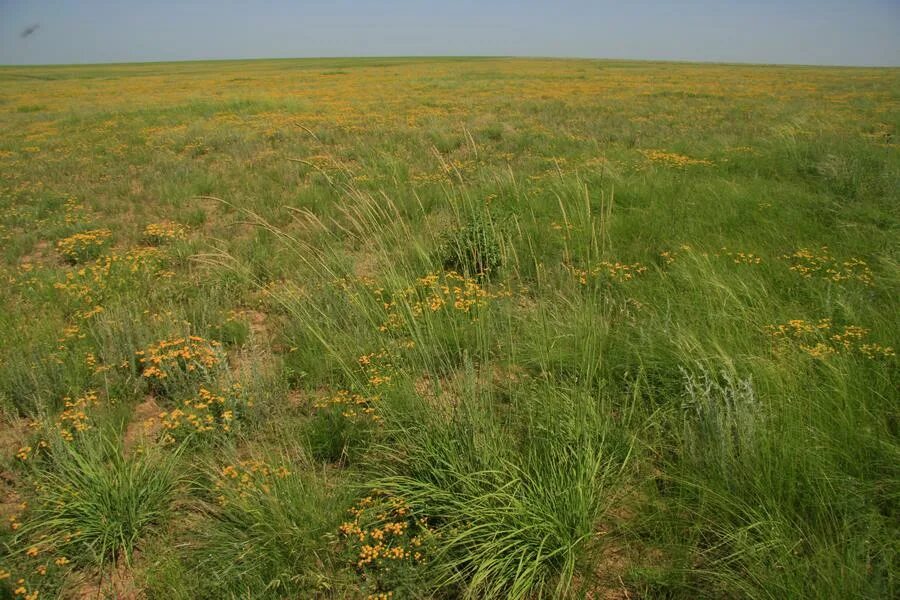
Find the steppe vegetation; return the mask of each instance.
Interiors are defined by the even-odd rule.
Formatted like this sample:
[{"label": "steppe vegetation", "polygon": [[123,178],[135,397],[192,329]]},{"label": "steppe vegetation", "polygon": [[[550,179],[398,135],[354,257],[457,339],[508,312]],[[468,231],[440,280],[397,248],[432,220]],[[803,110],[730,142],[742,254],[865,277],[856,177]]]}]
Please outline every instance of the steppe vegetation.
[{"label": "steppe vegetation", "polygon": [[608,61],[397,58],[0,68],[0,598],[745,598],[897,598],[900,455],[898,411],[900,70],[677,64]]}]

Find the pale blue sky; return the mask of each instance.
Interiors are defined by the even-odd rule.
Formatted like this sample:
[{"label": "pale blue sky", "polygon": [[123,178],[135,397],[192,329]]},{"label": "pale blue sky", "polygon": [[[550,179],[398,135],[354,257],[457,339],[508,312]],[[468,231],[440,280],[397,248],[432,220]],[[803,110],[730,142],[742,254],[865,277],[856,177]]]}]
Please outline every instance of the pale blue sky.
[{"label": "pale blue sky", "polygon": [[[900,0],[716,0],[595,0],[441,0],[257,0],[0,0],[0,64],[84,63],[232,58],[283,57],[432,55],[502,55],[656,59],[740,62],[900,66]],[[21,33],[33,23],[40,27],[25,38]]]}]

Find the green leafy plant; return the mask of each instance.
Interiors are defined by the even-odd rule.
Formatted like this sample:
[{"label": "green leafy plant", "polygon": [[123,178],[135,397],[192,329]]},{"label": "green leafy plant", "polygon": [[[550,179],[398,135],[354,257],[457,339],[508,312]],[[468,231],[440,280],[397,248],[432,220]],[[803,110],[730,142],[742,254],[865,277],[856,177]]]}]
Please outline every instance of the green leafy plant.
[{"label": "green leafy plant", "polygon": [[485,275],[496,272],[503,264],[498,225],[487,215],[476,211],[469,221],[450,233],[442,242],[439,251],[439,255],[442,266],[447,270],[474,275]]}]

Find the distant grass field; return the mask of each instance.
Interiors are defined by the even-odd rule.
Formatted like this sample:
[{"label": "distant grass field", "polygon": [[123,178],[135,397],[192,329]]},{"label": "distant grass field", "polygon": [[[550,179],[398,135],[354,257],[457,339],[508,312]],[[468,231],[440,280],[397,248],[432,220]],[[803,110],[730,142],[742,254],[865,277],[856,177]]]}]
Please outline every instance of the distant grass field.
[{"label": "distant grass field", "polygon": [[562,60],[388,58],[0,68],[0,598],[729,598],[897,598],[900,479],[898,368],[900,273],[900,69],[811,68]]}]

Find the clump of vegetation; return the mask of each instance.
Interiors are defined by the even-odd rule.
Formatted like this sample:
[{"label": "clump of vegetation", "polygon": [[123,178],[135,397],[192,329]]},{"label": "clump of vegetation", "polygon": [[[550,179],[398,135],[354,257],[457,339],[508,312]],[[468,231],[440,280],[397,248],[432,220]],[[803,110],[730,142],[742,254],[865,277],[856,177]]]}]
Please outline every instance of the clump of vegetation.
[{"label": "clump of vegetation", "polygon": [[370,597],[421,594],[427,583],[428,568],[426,564],[440,542],[440,537],[429,524],[426,517],[416,517],[406,502],[401,498],[375,489],[371,494],[359,500],[348,511],[350,519],[340,525],[340,537],[346,553],[346,559],[360,576]]},{"label": "clump of vegetation", "polygon": [[379,398],[350,393],[345,390],[340,390],[329,398],[314,403],[314,414],[306,426],[305,431],[307,442],[313,458],[330,462],[343,462],[357,458],[360,451],[365,448],[367,443],[373,434],[373,428],[377,426],[381,420],[376,407]]},{"label": "clump of vegetation", "polygon": [[603,421],[582,398],[565,398],[530,388],[516,391],[514,401],[527,416],[508,429],[501,426],[484,400],[469,399],[450,422],[404,422],[396,434],[405,453],[390,466],[391,476],[380,480],[377,488],[402,501],[405,510],[428,525],[428,535],[436,539],[429,583],[437,588],[453,590],[466,589],[466,593],[484,597],[528,598],[534,595],[564,597],[574,591],[576,571],[604,513],[618,498],[622,471],[629,453],[628,446],[605,437]]},{"label": "clump of vegetation", "polygon": [[180,224],[169,221],[163,221],[161,222],[148,224],[144,229],[143,234],[143,239],[146,244],[153,246],[157,246],[186,238],[186,229]]},{"label": "clump of vegetation", "polygon": [[162,411],[157,415],[163,432],[161,442],[165,444],[181,443],[187,441],[213,441],[232,437],[239,432],[254,404],[240,384],[233,384],[229,389],[213,391],[201,386],[196,395],[182,400],[172,410]]},{"label": "clump of vegetation", "polygon": [[209,578],[196,578],[190,582],[191,591],[205,598],[238,592],[260,598],[284,598],[315,590],[326,594],[329,586],[324,571],[329,560],[328,537],[337,527],[345,502],[342,492],[321,476],[296,472],[300,465],[285,466],[272,461],[257,459],[234,460],[219,468],[212,478],[213,500],[205,509],[208,517],[198,535],[200,544],[197,555],[190,557],[200,569],[211,574]]},{"label": "clump of vegetation", "polygon": [[178,482],[173,455],[146,453],[125,456],[119,443],[104,433],[79,438],[78,442],[60,442],[52,448],[47,462],[36,481],[39,497],[29,508],[26,521],[17,534],[29,557],[45,556],[57,565],[73,563],[85,566],[102,566],[107,563],[121,561],[129,563],[140,540],[167,520]]},{"label": "clump of vegetation", "polygon": [[136,352],[141,377],[148,382],[151,390],[164,395],[171,396],[191,387],[195,383],[210,382],[214,381],[218,372],[222,369],[224,358],[220,342],[192,335],[185,337],[179,337],[160,341]]},{"label": "clump of vegetation", "polygon": [[448,271],[454,271],[466,274],[484,276],[497,271],[502,265],[503,260],[498,225],[490,217],[480,213],[475,213],[470,220],[450,233],[442,242],[439,251],[443,268]]},{"label": "clump of vegetation", "polygon": [[98,257],[108,245],[112,234],[109,229],[95,229],[74,234],[62,239],[57,242],[57,249],[66,262],[73,264],[83,263]]}]

